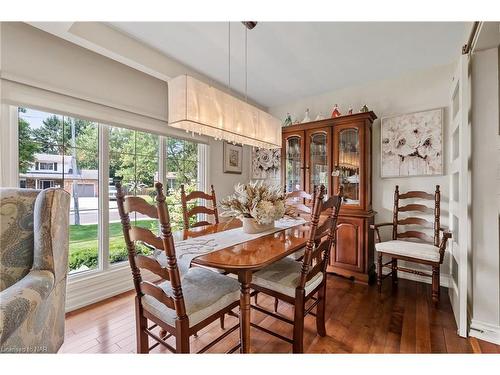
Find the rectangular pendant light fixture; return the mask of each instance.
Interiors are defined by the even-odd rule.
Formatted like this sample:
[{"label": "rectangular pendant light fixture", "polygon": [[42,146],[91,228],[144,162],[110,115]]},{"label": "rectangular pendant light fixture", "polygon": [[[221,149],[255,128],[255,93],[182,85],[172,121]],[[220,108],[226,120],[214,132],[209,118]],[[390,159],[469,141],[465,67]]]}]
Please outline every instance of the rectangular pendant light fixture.
[{"label": "rectangular pendant light fixture", "polygon": [[279,120],[267,113],[237,98],[196,79],[190,76],[182,75],[168,81],[168,117],[170,126],[193,133],[204,135],[234,143],[239,143],[262,148],[281,148],[281,124]]}]

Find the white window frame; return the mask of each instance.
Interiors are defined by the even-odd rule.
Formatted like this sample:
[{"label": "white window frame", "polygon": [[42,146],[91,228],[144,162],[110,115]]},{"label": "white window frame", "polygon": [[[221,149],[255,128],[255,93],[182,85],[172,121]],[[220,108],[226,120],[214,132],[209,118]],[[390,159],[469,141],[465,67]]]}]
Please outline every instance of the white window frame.
[{"label": "white window frame", "polygon": [[[37,170],[41,170],[54,171],[54,162],[39,162],[38,165],[39,169]],[[41,168],[42,164],[44,164],[46,166],[51,166],[51,168]]]},{"label": "white window frame", "polygon": [[[111,126],[96,121],[98,125],[99,167],[98,232],[98,244],[99,258],[97,268],[90,270],[68,275],[66,303],[66,311],[71,311],[113,296],[126,291],[133,289],[133,285],[128,262],[124,261],[113,264],[109,262],[109,167],[109,130]],[[2,122],[7,118],[9,133],[2,141],[2,147],[5,141],[9,145],[8,154],[14,163],[9,163],[11,168],[7,177],[2,182],[3,186],[19,186],[18,149],[18,106],[2,104],[2,109],[8,109],[9,116],[2,117]],[[209,174],[208,165],[209,145],[198,143],[198,182],[200,190],[206,190]],[[161,183],[166,187],[166,139],[167,135],[159,135],[159,142],[158,171]],[[152,273],[144,272],[143,279],[151,281],[158,278]],[[58,113],[58,110],[37,108],[37,106],[23,105],[23,107]],[[77,115],[65,114],[69,116],[82,117]],[[137,131],[145,132],[144,128]]]},{"label": "white window frame", "polygon": [[50,184],[49,188],[51,188],[55,186],[55,182],[53,180],[41,179],[39,180],[37,180],[37,189],[44,189],[43,187],[43,183],[45,182],[49,182]]}]

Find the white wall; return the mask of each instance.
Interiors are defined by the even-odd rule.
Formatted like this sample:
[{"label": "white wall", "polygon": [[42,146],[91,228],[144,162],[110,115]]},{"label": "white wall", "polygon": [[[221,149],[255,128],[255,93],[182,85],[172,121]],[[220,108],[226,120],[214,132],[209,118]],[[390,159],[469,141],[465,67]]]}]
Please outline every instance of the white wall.
[{"label": "white wall", "polygon": [[[434,191],[436,183],[441,186],[442,198],[441,212],[443,225],[447,225],[447,212],[449,193],[449,186],[447,173],[448,155],[448,145],[444,143],[444,171],[445,175],[433,177],[418,177],[381,179],[380,174],[380,119],[391,115],[400,114],[441,107],[445,107],[445,111],[443,131],[443,142],[447,141],[449,92],[453,73],[453,65],[448,65],[417,72],[393,79],[369,83],[302,99],[276,107],[270,108],[270,113],[283,119],[288,111],[295,118],[302,119],[306,109],[310,108],[311,118],[315,118],[318,113],[330,114],[334,104],[338,104],[344,114],[351,105],[356,111],[365,104],[379,116],[373,126],[372,156],[373,174],[373,209],[377,211],[376,222],[392,221],[393,194],[396,183],[400,186],[400,191],[415,190]],[[449,257],[447,256],[441,271],[442,275],[442,284],[447,285],[449,272]]]},{"label": "white wall", "polygon": [[493,48],[474,53],[472,57],[472,245],[472,335],[500,343],[500,265],[499,226],[500,204],[499,200],[500,186],[500,168],[499,83],[499,48]]},{"label": "white wall", "polygon": [[221,200],[234,192],[234,185],[238,183],[247,183],[250,179],[250,170],[251,164],[250,160],[251,154],[251,147],[245,146],[243,148],[243,169],[242,174],[223,173],[223,142],[211,139],[209,143],[209,157],[210,161],[208,181],[209,185],[213,184],[216,191],[217,201]]}]

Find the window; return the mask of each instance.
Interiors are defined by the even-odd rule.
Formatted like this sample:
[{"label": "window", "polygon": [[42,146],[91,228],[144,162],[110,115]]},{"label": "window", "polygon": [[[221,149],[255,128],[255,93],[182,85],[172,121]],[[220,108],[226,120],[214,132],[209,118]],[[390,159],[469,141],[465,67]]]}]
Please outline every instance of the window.
[{"label": "window", "polygon": [[40,162],[38,163],[39,167],[39,170],[56,170],[58,169],[53,166],[58,164],[52,163]]},{"label": "window", "polygon": [[[199,146],[197,143],[171,138],[167,138],[165,144],[165,152],[166,158],[165,162],[167,199],[167,203],[171,219],[174,224],[172,230],[177,230],[182,228],[183,221],[182,208],[180,194],[180,185],[184,184],[187,193],[196,190],[203,189],[199,179],[199,169],[198,150]],[[196,202],[190,201],[191,205],[194,206]],[[198,221],[192,216],[192,221]]]},{"label": "window", "polygon": [[[116,202],[116,191],[115,182],[120,181],[127,194],[143,197],[149,203],[154,203],[155,191],[154,185],[158,180],[159,152],[159,136],[142,132],[114,127],[109,127],[109,178],[110,184],[109,189],[110,193],[109,200],[109,262],[112,264],[127,260],[127,250],[124,242],[121,225]],[[156,219],[151,219],[141,214],[134,213],[131,218],[134,224],[157,232],[158,225]],[[151,251],[144,246],[138,246],[137,251],[148,255]]]},{"label": "window", "polygon": [[[148,133],[100,124],[91,121],[19,107],[19,187],[45,189],[51,187],[60,187],[71,193],[69,262],[70,274],[106,270],[109,266],[122,264],[128,259],[116,202],[116,182],[120,181],[128,194],[140,196],[152,204],[155,196],[154,182],[164,182],[173,230],[181,229],[183,221],[180,200],[180,185],[185,184],[187,190],[203,189],[199,176],[202,167],[198,156],[200,146],[196,143]],[[157,232],[157,221],[135,213],[131,218],[135,224]],[[137,250],[148,255],[151,250],[144,246],[139,246]],[[100,189],[107,190],[105,197],[100,194]]]},{"label": "window", "polygon": [[[20,187],[43,189],[55,187],[62,187],[71,194],[70,215],[70,242],[69,262],[70,274],[98,268],[99,248],[97,235],[99,222],[97,189],[93,189],[99,183],[98,158],[98,125],[94,122],[28,109],[19,108],[19,157]],[[63,167],[57,169],[57,163]],[[92,186],[92,191],[86,186]]]}]

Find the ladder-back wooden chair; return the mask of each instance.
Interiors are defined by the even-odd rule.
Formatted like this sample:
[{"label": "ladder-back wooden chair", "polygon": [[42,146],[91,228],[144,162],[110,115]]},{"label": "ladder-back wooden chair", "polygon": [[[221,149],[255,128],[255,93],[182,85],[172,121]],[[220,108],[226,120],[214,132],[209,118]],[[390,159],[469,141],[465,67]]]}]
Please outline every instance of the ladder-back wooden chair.
[{"label": "ladder-back wooden chair", "polygon": [[[393,285],[397,285],[397,272],[400,271],[432,278],[432,299],[435,305],[439,302],[440,274],[440,266],[443,262],[447,241],[451,237],[451,233],[440,226],[440,188],[437,184],[434,194],[421,191],[410,191],[403,194],[399,194],[399,186],[396,185],[394,196],[393,221],[371,226],[375,230],[377,242],[375,247],[378,254],[377,261],[377,281],[379,292],[381,292],[381,285],[384,278],[391,275]],[[398,266],[398,260],[406,261],[431,266],[432,272],[430,273]],[[385,226],[392,226],[392,240],[381,242],[379,228]],[[417,216],[424,214],[433,216],[433,222]],[[414,203],[421,201],[433,201],[434,208],[421,203]],[[433,229],[433,235],[431,236],[422,231],[422,229]],[[389,256],[391,260],[383,265],[383,255]],[[382,272],[383,268],[388,268],[392,271],[384,276]],[[412,199],[411,203],[401,206],[401,201]],[[404,233],[399,230],[399,226],[404,226]]]},{"label": "ladder-back wooden chair", "polygon": [[[184,225],[184,229],[187,229],[201,226],[210,225],[211,223],[207,221],[201,221],[190,224],[190,218],[199,214],[213,215],[215,224],[219,224],[219,220],[216,199],[215,191],[213,185],[211,185],[211,194],[206,193],[202,191],[194,191],[186,195],[185,189],[183,183],[181,186],[181,199],[183,214]],[[193,200],[197,200],[198,199],[203,199],[211,202],[212,208],[197,205],[188,209],[188,203]]]},{"label": "ladder-back wooden chair", "polygon": [[[316,191],[316,187],[315,185],[311,194],[301,190],[289,192],[285,192],[286,204],[294,207],[298,215],[303,217],[307,216],[308,218],[312,212],[312,204],[313,206]],[[308,206],[307,203],[309,202],[311,203]]]},{"label": "ladder-back wooden chair", "polygon": [[[314,186],[311,194],[301,190],[289,192],[285,192],[285,204],[293,207],[299,217],[301,217],[309,219],[312,213],[312,206],[313,206],[316,194],[317,186]],[[305,248],[303,248],[294,253],[288,256],[296,260],[301,260],[305,252]],[[277,301],[274,306],[277,308]]]},{"label": "ladder-back wooden chair", "polygon": [[[148,204],[143,198],[132,196],[125,196],[121,184],[117,183],[117,202],[136,294],[135,303],[137,353],[147,353],[159,344],[176,353],[190,353],[189,338],[201,329],[238,306],[240,295],[238,282],[226,276],[199,267],[191,268],[181,277],[177,264],[175,248],[171,231],[169,215],[161,183],[156,184],[156,206]],[[159,238],[147,229],[131,225],[129,215],[133,211],[159,220],[161,234]],[[135,243],[142,242],[165,252],[167,265],[163,266],[154,258],[137,253]],[[142,280],[141,269],[146,269],[164,280],[157,284]],[[199,351],[204,352],[238,328],[238,323]],[[175,348],[165,341],[171,336],[175,337]],[[149,336],[158,342],[149,347]],[[156,327],[160,328],[160,334],[153,332]],[[233,352],[238,349],[239,345],[229,351]],[[154,323],[148,326],[148,320]]]},{"label": "ladder-back wooden chair", "polygon": [[[253,304],[252,308],[293,325],[293,339],[286,337],[254,324],[252,326],[292,344],[294,353],[303,353],[303,343],[304,319],[316,306],[316,323],[317,331],[320,336],[326,336],[325,319],[326,293],[326,284],[327,278],[326,269],[329,260],[330,250],[336,244],[337,221],[342,199],[341,193],[324,201],[325,187],[321,185],[315,198],[311,219],[309,237],[307,241],[305,253],[302,263],[289,258],[284,258],[262,269],[254,274],[251,286],[254,290],[271,296],[288,303],[294,305],[294,320],[289,319]],[[329,213],[327,218],[319,225],[320,214]],[[310,300],[314,301],[306,310],[305,305]]]},{"label": "ladder-back wooden chair", "polygon": [[[286,185],[284,189],[285,197],[285,205],[292,206],[299,217],[306,217],[309,219],[312,213],[312,207],[314,203],[317,187],[318,186],[314,185],[312,194],[307,193],[306,191],[300,190],[290,192],[286,192]],[[288,256],[288,257],[298,261],[302,260],[303,256],[305,252],[305,247],[298,250],[292,254]],[[278,308],[279,302],[278,298],[275,298],[274,307],[274,311],[277,312]],[[255,304],[257,304],[258,293],[255,293]]]}]

